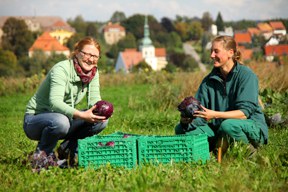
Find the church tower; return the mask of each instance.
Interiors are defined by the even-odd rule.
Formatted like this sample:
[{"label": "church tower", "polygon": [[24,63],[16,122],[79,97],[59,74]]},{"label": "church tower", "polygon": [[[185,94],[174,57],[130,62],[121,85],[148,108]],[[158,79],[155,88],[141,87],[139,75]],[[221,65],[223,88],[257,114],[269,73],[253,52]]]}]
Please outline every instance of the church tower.
[{"label": "church tower", "polygon": [[142,52],[142,55],[145,60],[146,63],[150,65],[153,70],[157,70],[157,58],[155,56],[155,48],[152,43],[152,40],[150,38],[150,34],[149,29],[148,20],[147,16],[145,16],[144,31],[144,37],[143,37],[141,45],[139,47],[140,52]]}]

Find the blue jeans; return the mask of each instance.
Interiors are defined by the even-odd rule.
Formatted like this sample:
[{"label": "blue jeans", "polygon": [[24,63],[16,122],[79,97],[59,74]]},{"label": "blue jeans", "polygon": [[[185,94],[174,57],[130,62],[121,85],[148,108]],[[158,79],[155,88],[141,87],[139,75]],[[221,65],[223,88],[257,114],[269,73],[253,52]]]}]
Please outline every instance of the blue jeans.
[{"label": "blue jeans", "polygon": [[60,113],[46,112],[48,113],[43,113],[35,115],[33,114],[25,114],[24,119],[23,127],[25,133],[29,139],[39,141],[37,147],[40,150],[44,150],[47,154],[51,153],[57,144],[58,140],[64,139],[65,140],[73,140],[77,143],[77,139],[82,139],[99,133],[108,125],[108,120],[104,122],[94,123],[88,123],[83,120],[79,119],[73,119],[72,121],[66,116]]}]

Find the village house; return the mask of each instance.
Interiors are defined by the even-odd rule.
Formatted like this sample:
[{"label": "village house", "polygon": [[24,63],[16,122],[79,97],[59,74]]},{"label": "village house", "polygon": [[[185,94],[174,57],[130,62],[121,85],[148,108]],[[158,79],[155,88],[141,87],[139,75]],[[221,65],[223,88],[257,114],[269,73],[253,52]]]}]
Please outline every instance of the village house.
[{"label": "village house", "polygon": [[281,21],[273,21],[269,22],[269,23],[273,31],[273,35],[274,35],[279,38],[280,38],[286,35],[286,29],[284,25]]},{"label": "village house", "polygon": [[253,54],[253,50],[250,48],[252,43],[252,38],[249,32],[235,32],[234,34],[234,38],[237,44],[238,48],[241,53],[242,59],[244,61],[249,60],[251,59]]},{"label": "village house", "polygon": [[267,40],[271,38],[273,34],[273,30],[271,26],[267,23],[258,23],[257,26],[258,30],[259,28],[260,34],[261,35],[263,36],[265,40]]},{"label": "village house", "polygon": [[278,45],[269,45],[264,47],[265,56],[267,61],[271,61],[270,62],[274,60],[275,56],[280,57],[284,56],[288,56],[288,44],[280,44]]},{"label": "village house", "polygon": [[[54,37],[63,45],[67,40],[69,38],[75,33],[75,29],[73,28],[66,22],[60,17],[56,16],[13,16],[14,18],[24,20],[29,30],[33,32],[38,31],[43,32],[47,31]],[[0,44],[3,33],[2,28],[8,18],[12,17],[10,16],[0,16]]]},{"label": "village house", "polygon": [[247,31],[250,35],[251,37],[258,36],[260,34],[260,30],[258,28],[254,27],[249,27],[247,30]]},{"label": "village house", "polygon": [[125,37],[126,35],[126,33],[125,28],[118,23],[111,24],[113,23],[109,22],[104,28],[103,30],[104,32],[104,38],[106,43],[110,45],[118,43],[118,41]]},{"label": "village house", "polygon": [[50,26],[46,28],[45,29],[46,32],[49,32],[50,35],[55,38],[63,45],[67,42],[70,37],[75,33],[75,29],[71,27],[65,22],[61,20],[58,20]]},{"label": "village house", "polygon": [[139,52],[135,49],[127,49],[122,52],[119,52],[115,67],[115,71],[123,71],[127,74],[131,69],[132,67],[138,64],[142,61],[145,61],[154,71],[158,71],[166,67],[167,63],[168,63],[166,57],[166,49],[164,48],[155,48],[152,43],[152,40],[150,39],[149,28],[148,24],[147,17],[145,17],[144,32],[144,37],[139,47]]},{"label": "village house", "polygon": [[44,52],[46,54],[44,55],[50,56],[53,52],[57,54],[63,54],[67,56],[67,58],[70,54],[70,49],[63,45],[55,38],[50,35],[49,32],[44,32],[42,35],[37,38],[33,44],[29,49],[29,57],[32,57],[35,51],[40,50]]}]

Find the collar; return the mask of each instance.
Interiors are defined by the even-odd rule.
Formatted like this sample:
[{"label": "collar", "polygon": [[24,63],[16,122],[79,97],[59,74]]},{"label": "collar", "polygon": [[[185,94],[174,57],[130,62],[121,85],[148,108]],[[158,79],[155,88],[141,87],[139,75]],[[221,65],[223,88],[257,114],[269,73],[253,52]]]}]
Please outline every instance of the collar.
[{"label": "collar", "polygon": [[[223,81],[223,77],[222,79],[219,68],[214,67],[211,72],[209,76],[209,79],[214,79],[222,82]],[[228,78],[232,75],[230,74],[236,73],[238,72],[240,67],[240,63],[236,62],[235,64],[229,73],[226,79],[230,79]]]}]

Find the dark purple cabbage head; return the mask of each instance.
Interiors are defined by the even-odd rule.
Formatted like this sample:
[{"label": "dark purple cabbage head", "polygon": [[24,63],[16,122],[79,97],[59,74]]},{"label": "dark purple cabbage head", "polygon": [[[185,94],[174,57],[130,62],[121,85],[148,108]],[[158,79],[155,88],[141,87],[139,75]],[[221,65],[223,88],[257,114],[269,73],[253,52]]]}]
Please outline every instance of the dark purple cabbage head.
[{"label": "dark purple cabbage head", "polygon": [[195,112],[196,111],[200,111],[202,110],[201,105],[201,103],[196,99],[192,96],[188,96],[190,97],[186,97],[178,106],[178,111],[180,111],[181,115],[181,117],[191,118],[195,118],[193,116]]},{"label": "dark purple cabbage head", "polygon": [[95,103],[96,107],[96,109],[92,112],[95,114],[101,116],[105,116],[106,118],[107,119],[111,117],[113,113],[114,109],[112,103],[111,103],[107,101],[101,100]]}]

